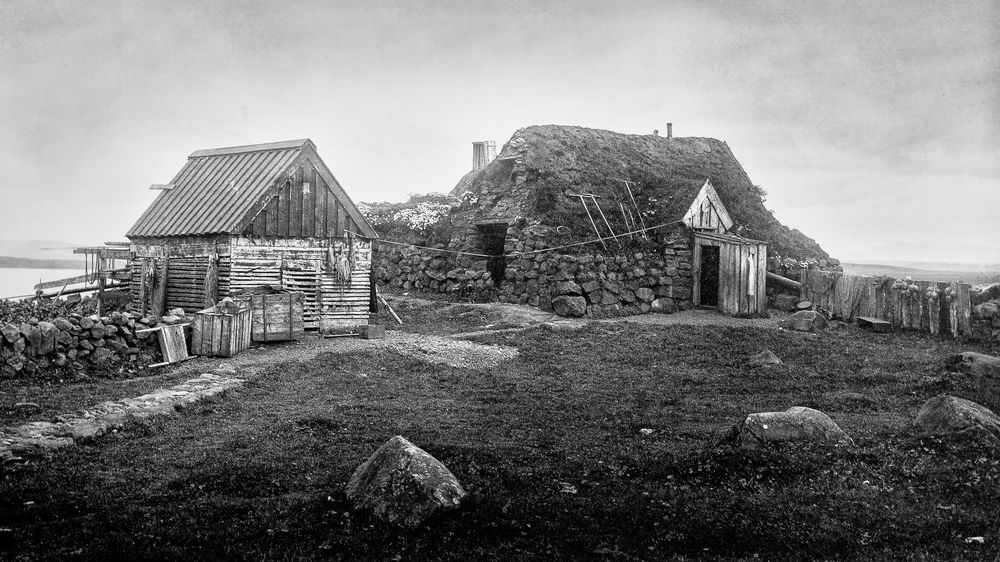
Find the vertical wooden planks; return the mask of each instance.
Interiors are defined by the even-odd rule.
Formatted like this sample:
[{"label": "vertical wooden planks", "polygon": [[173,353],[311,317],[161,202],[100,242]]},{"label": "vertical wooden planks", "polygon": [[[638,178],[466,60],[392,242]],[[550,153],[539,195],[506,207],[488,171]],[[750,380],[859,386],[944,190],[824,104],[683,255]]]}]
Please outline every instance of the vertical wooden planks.
[{"label": "vertical wooden planks", "polygon": [[278,189],[278,212],[276,230],[278,236],[289,236],[289,214],[290,210],[289,187],[286,183]]},{"label": "vertical wooden planks", "polygon": [[327,237],[325,222],[325,215],[326,211],[328,190],[322,187],[318,180],[318,174],[314,173],[310,174],[313,178],[315,203],[314,208],[314,226],[313,235],[318,238],[323,238]]},{"label": "vertical wooden planks", "polygon": [[306,237],[315,237],[315,232],[316,187],[311,181],[307,190],[303,184],[303,201],[302,224],[303,224],[302,235]]},{"label": "vertical wooden planks", "polygon": [[278,235],[278,197],[273,197],[266,207],[265,234],[269,236],[274,236]]},{"label": "vertical wooden planks", "polygon": [[747,261],[748,249],[747,245],[740,244],[736,246],[738,264],[736,270],[738,279],[737,304],[737,310],[736,314],[745,314],[748,310],[748,291],[747,289],[748,273]]},{"label": "vertical wooden planks", "polygon": [[765,312],[767,299],[766,286],[767,262],[767,247],[764,243],[758,246],[757,277],[758,286],[757,289],[758,311]]},{"label": "vertical wooden planks", "polygon": [[[325,237],[330,238],[341,236],[336,230],[336,218],[337,214],[336,210],[337,204],[337,199],[323,181],[324,190],[327,194],[325,198],[326,202],[325,222],[326,224]],[[321,177],[318,181],[322,181]]]},{"label": "vertical wooden planks", "polygon": [[702,241],[696,238],[694,242],[692,262],[692,301],[695,306],[701,305],[701,263],[703,247]]},{"label": "vertical wooden planks", "polygon": [[303,197],[301,185],[289,184],[289,197],[290,201],[289,214],[289,235],[293,237],[298,237],[302,235],[302,217]]},{"label": "vertical wooden planks", "polygon": [[337,227],[336,233],[334,237],[341,238],[346,237],[345,231],[347,227],[346,226],[346,209],[338,202],[336,206],[337,214],[336,212],[337,219],[336,223]]}]

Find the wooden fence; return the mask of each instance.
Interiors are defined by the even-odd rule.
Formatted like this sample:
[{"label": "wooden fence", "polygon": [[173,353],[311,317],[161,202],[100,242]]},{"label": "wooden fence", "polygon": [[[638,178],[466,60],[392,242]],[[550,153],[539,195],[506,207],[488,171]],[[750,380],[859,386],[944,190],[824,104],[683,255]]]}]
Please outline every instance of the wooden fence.
[{"label": "wooden fence", "polygon": [[889,322],[894,329],[919,330],[937,334],[949,334],[955,337],[972,337],[971,316],[971,285],[963,283],[950,283],[904,280],[881,276],[868,277],[815,270],[802,271],[800,297],[839,320],[852,321],[859,317],[875,317]]}]

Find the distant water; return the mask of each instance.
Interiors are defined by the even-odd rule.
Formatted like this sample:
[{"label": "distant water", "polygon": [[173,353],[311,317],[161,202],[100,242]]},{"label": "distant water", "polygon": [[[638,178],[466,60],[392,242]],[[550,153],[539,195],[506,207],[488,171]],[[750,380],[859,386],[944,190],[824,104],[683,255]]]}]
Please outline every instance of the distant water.
[{"label": "distant water", "polygon": [[52,281],[81,275],[85,272],[81,269],[40,269],[18,268],[0,268],[0,298],[4,298],[34,294],[33,286],[41,281]]}]

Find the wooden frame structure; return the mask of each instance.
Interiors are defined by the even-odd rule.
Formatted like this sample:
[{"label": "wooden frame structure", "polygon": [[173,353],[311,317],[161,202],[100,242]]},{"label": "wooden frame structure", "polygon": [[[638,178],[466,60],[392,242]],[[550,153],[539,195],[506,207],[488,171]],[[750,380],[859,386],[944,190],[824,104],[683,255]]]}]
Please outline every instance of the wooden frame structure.
[{"label": "wooden frame structure", "polygon": [[265,284],[305,293],[304,327],[337,330],[367,324],[370,296],[371,240],[378,237],[318,155],[312,141],[305,140],[196,151],[165,190],[158,185],[159,196],[128,233],[134,258],[131,264],[134,311],[157,314],[176,307],[191,313],[208,307],[222,299]]}]

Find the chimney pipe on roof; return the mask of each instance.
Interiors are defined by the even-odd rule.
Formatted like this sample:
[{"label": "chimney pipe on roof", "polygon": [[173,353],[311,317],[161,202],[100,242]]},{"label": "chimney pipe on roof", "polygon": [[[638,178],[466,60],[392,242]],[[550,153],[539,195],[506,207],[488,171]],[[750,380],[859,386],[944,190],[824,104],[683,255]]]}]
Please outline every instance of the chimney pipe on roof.
[{"label": "chimney pipe on roof", "polygon": [[473,171],[483,168],[496,158],[496,146],[494,141],[482,141],[480,142],[473,142]]},{"label": "chimney pipe on roof", "polygon": [[653,135],[655,136],[659,136],[659,131],[658,129],[654,129],[653,131]]},{"label": "chimney pipe on roof", "polygon": [[667,138],[672,138],[672,123],[667,123]]}]

